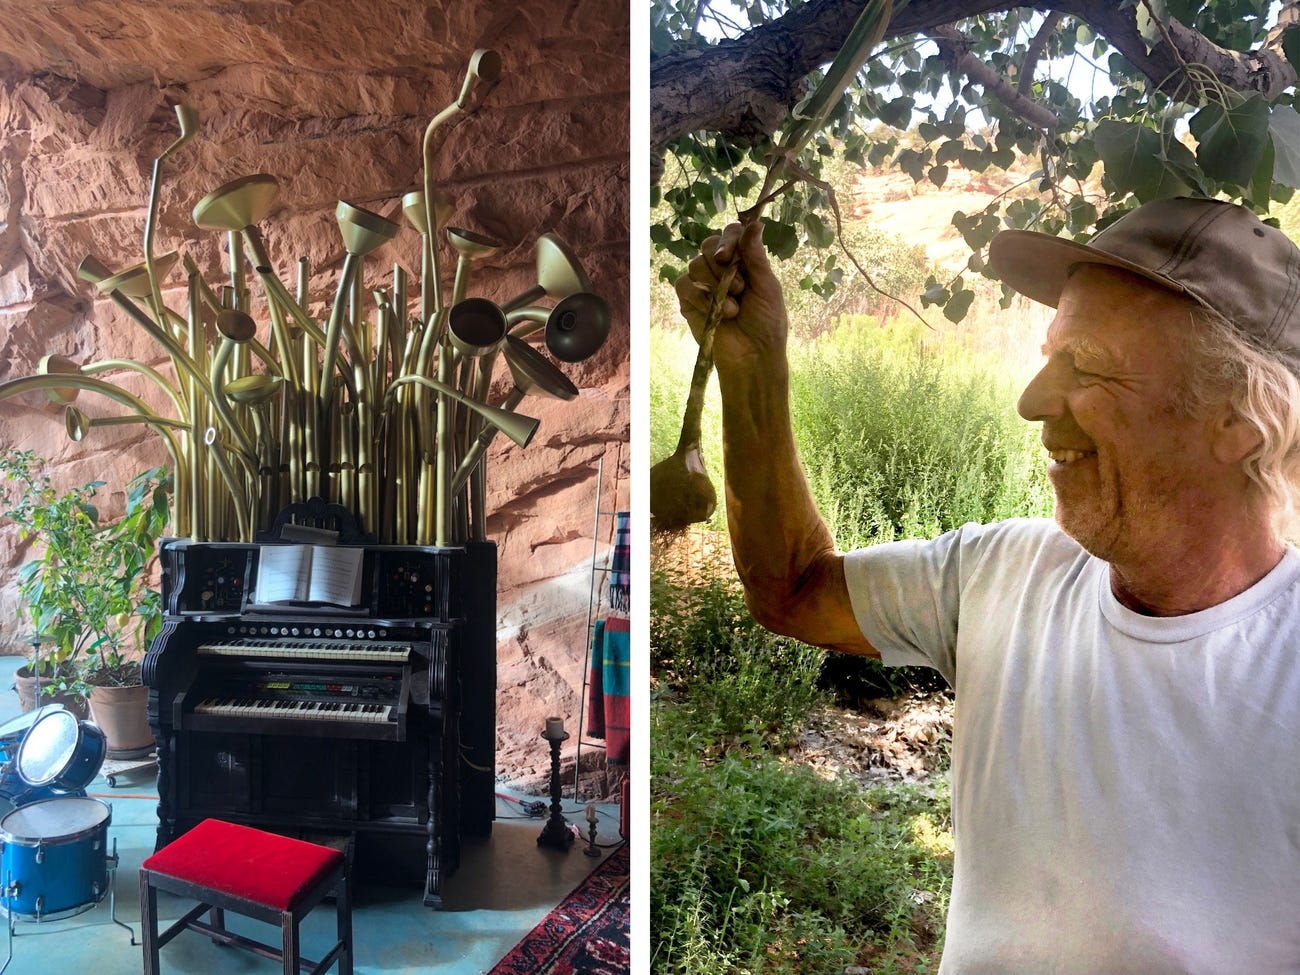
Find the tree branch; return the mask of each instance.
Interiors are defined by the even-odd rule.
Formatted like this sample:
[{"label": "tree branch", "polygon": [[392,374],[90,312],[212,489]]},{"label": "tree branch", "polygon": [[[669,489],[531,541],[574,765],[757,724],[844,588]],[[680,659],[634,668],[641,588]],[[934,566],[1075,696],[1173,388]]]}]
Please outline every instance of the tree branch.
[{"label": "tree branch", "polygon": [[1051,131],[1058,127],[1059,121],[1054,114],[1021,93],[981,60],[970,53],[968,40],[955,29],[948,27],[936,27],[929,33],[937,43],[940,55],[954,72],[963,74],[984,88],[986,93],[996,98],[1031,124],[1041,129]]},{"label": "tree branch", "polygon": [[[803,79],[834,56],[860,10],[862,0],[810,0],[771,22],[709,49],[677,52],[652,60],[650,100],[651,151],[656,161],[669,143],[690,132],[704,130],[728,136],[754,139],[773,134],[802,94]],[[1111,0],[1037,0],[1032,5],[1047,15],[1074,16],[1104,37],[1157,87],[1172,97],[1187,97],[1196,90],[1183,65],[1198,65],[1230,87],[1243,92],[1260,92],[1270,100],[1296,81],[1296,74],[1277,49],[1268,45],[1254,51],[1238,52],[1216,46],[1201,34],[1173,20],[1169,26],[1169,43],[1161,43],[1150,51],[1137,29],[1133,7],[1121,8]],[[891,20],[886,39],[933,33],[964,18],[1009,10],[1024,4],[1015,0],[913,0]],[[1030,103],[1022,94],[1017,113]]]},{"label": "tree branch", "polygon": [[1028,46],[1017,86],[1017,92],[1022,95],[1027,95],[1032,84],[1037,65],[1051,36],[1057,28],[1062,18],[1062,13],[1054,12],[1046,17]]}]

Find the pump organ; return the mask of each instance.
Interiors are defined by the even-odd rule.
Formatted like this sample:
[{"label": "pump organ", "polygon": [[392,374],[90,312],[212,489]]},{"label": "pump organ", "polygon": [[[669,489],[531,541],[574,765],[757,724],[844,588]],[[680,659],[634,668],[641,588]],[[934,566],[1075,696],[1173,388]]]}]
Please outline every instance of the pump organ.
[{"label": "pump organ", "polygon": [[489,834],[495,807],[495,545],[479,541],[453,548],[364,545],[362,599],[359,607],[286,606],[271,610],[254,604],[259,545],[168,540],[160,544],[164,624],[143,661],[149,720],[158,744],[159,847],[209,816],[299,835],[332,834],[353,837],[355,875],[380,881],[423,884],[425,904],[441,907],[441,880],[459,864],[462,836]]}]

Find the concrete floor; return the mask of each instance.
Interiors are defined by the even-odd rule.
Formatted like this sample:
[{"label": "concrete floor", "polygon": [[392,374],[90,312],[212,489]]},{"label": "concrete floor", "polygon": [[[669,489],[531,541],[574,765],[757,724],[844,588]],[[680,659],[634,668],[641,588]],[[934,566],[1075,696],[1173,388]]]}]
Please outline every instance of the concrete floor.
[{"label": "concrete floor", "polygon": [[[461,975],[486,972],[611,852],[607,848],[600,859],[583,855],[579,843],[566,853],[536,845],[545,820],[524,818],[517,803],[498,799],[497,818],[490,839],[465,841],[460,868],[443,882],[444,908],[437,912],[423,906],[421,890],[359,885],[353,915],[356,972],[360,975],[434,973]],[[60,921],[16,921],[12,960],[3,975],[128,975],[142,971],[142,952],[125,929],[111,923],[109,899],[89,911]],[[101,775],[87,789],[88,794],[111,805],[110,849],[115,841],[120,862],[116,878],[117,918],[132,927],[139,942],[138,866],[153,850],[157,800],[151,771],[121,774],[112,788]],[[220,947],[195,932],[184,932],[161,950],[162,971],[168,975],[268,975],[281,970],[277,963],[235,948]],[[316,960],[333,944],[334,910],[329,903],[317,908],[302,924],[303,955]],[[19,714],[17,698],[8,688],[21,658],[0,656],[0,725]],[[226,914],[229,928],[272,945],[278,943],[278,928]],[[599,804],[598,844],[612,844],[618,841],[618,811],[615,805]],[[160,928],[194,905],[166,894],[159,894]],[[568,821],[585,826],[584,807],[566,799],[563,807]],[[7,952],[4,920],[0,917],[0,965]]]}]

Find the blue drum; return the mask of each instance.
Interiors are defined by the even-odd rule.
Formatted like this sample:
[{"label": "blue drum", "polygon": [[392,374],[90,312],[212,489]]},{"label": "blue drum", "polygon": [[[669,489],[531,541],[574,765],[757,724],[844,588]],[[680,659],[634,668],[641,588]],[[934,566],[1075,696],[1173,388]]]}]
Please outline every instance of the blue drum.
[{"label": "blue drum", "polygon": [[60,797],[31,803],[0,817],[0,911],[6,915],[44,921],[68,917],[94,907],[108,892],[107,831],[111,821],[111,808],[100,800],[83,797]]},{"label": "blue drum", "polygon": [[22,781],[33,787],[46,787],[63,792],[82,791],[98,773],[106,755],[106,740],[101,728],[88,721],[79,721],[67,710],[43,714],[32,724],[19,747],[16,762],[17,771]]},{"label": "blue drum", "polygon": [[49,704],[28,712],[0,725],[0,762],[12,763],[16,760],[18,748],[30,727],[44,714],[65,709],[62,704]]}]

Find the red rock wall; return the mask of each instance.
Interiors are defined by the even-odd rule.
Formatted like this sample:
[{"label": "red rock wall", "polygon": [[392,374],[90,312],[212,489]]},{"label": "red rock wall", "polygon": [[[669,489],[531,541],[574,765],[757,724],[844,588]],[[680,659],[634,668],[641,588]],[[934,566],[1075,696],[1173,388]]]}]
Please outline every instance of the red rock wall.
[{"label": "red rock wall", "polygon": [[[614,314],[611,338],[597,357],[564,369],[582,393],[574,403],[529,398],[521,410],[542,418],[541,431],[525,451],[499,438],[489,457],[489,536],[499,544],[499,766],[506,777],[535,779],[547,762],[538,736],[546,715],[559,714],[575,729],[584,662],[598,463],[604,458],[602,510],[627,507],[629,408],[628,7],[591,0],[532,0],[525,4],[283,1],[233,4],[0,0],[0,306],[0,381],[31,374],[46,351],[88,360],[128,356],[161,365],[160,350],[138,327],[74,276],[81,259],[93,253],[116,271],[140,261],[152,160],[178,136],[172,105],[185,101],[199,110],[202,133],[166,163],[154,251],[182,249],[216,286],[223,281],[225,235],[197,230],[189,216],[195,201],[232,178],[264,171],[282,182],[277,210],[261,226],[271,258],[291,289],[299,256],[310,259],[312,314],[325,319],[345,253],[332,212],[340,198],[401,222],[400,197],[420,185],[420,138],[429,119],[457,95],[471,51],[484,46],[502,54],[503,77],[478,111],[449,130],[433,160],[434,183],[454,198],[453,224],[493,236],[508,246],[477,267],[469,293],[503,301],[534,283],[534,240],[555,230],[569,243]],[[106,508],[120,506],[122,484],[137,471],[166,459],[158,441],[134,427],[98,429],[81,445],[65,440],[61,412],[38,396],[0,401],[0,446],[30,448],[57,459],[64,484],[104,479]],[[13,570],[26,554],[10,526],[0,530],[0,641],[11,644],[27,630],[14,617]],[[395,260],[418,276],[418,235],[408,228],[367,262],[367,286],[387,286]],[[184,274],[174,271],[165,282],[165,301],[175,309],[185,308]],[[118,407],[84,393],[79,403],[91,416],[119,412]],[[128,375],[120,384],[166,407]],[[601,559],[611,536],[609,518],[601,517]],[[499,372],[494,400],[510,385]],[[444,270],[455,258],[444,246]]]}]

